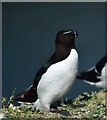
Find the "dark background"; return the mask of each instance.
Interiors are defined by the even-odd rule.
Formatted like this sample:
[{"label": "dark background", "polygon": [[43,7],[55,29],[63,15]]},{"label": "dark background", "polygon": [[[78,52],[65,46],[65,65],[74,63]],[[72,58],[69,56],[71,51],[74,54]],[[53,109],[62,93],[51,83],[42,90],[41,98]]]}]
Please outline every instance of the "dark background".
[{"label": "dark background", "polygon": [[[31,85],[33,81],[35,74],[40,67],[47,61],[54,51],[54,44],[56,35],[59,30],[66,29],[73,29],[77,30],[79,35],[76,41],[76,47],[79,53],[79,72],[87,69],[95,64],[105,53],[105,3],[98,3],[100,2],[92,3],[77,3],[79,2],[73,3],[74,2],[68,3],[38,3],[3,3],[2,14],[2,28],[3,36],[2,47],[3,51],[2,62],[3,66],[2,67],[3,73],[2,80],[3,92],[3,96],[8,98],[12,93],[15,87],[16,89],[16,93],[25,89]],[[84,92],[94,91],[99,89],[93,86],[91,86],[77,79],[73,87],[67,96],[74,98],[80,94]]]}]

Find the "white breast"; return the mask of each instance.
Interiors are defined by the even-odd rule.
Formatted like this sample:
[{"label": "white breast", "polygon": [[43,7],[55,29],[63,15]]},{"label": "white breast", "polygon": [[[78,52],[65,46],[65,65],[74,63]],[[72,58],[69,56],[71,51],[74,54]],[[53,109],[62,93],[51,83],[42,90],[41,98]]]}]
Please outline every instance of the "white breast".
[{"label": "white breast", "polygon": [[78,67],[78,54],[76,50],[74,49],[72,49],[69,56],[64,60],[60,62],[54,64],[50,66],[45,74],[43,74],[37,88],[38,98],[42,101],[47,100],[45,101],[50,101],[51,103],[57,100],[66,94],[72,85],[75,79],[77,73]]}]

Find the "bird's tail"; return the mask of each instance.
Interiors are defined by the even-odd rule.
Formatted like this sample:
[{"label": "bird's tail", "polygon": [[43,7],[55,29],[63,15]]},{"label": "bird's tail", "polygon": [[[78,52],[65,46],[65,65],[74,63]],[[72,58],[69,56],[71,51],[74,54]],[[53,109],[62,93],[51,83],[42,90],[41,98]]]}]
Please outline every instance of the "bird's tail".
[{"label": "bird's tail", "polygon": [[37,99],[37,92],[35,88],[34,89],[33,85],[32,85],[24,91],[21,92],[13,97],[13,100],[20,102],[26,102],[31,103],[36,101]]}]

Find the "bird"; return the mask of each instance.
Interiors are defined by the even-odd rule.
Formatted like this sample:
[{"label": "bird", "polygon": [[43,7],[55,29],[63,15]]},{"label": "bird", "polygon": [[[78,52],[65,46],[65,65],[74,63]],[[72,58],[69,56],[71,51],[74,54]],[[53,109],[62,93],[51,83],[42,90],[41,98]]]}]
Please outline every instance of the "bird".
[{"label": "bird", "polygon": [[[50,111],[50,107],[51,107],[53,103],[57,101],[67,93],[72,85],[76,77],[78,69],[78,52],[76,51],[75,44],[75,39],[78,35],[77,31],[76,30],[66,29],[62,30],[61,30],[57,33],[55,41],[55,51],[53,54],[45,64],[38,70],[33,81],[32,85],[25,90],[21,92],[13,97],[13,100],[23,102],[34,103],[34,104],[33,108],[37,110],[39,109],[43,109],[47,111]],[[44,103],[47,101],[49,103]],[[47,104],[49,105],[47,108]]]},{"label": "bird", "polygon": [[91,85],[93,85],[99,88],[102,88],[107,89],[107,54],[106,54],[95,64],[96,65],[92,67],[87,70],[86,70],[82,72],[78,75],[77,76],[78,79],[82,80],[87,83]]}]

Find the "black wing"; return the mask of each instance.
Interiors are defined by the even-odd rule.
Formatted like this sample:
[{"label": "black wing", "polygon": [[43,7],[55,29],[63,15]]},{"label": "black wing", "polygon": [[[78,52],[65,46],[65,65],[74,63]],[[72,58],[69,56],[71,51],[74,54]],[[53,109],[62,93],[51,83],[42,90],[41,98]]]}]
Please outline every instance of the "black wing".
[{"label": "black wing", "polygon": [[95,83],[100,81],[101,80],[96,77],[99,76],[98,73],[95,72],[95,68],[92,69],[87,71],[85,71],[81,72],[80,75],[77,76],[78,79],[79,77],[79,79],[88,81],[93,82]]}]

